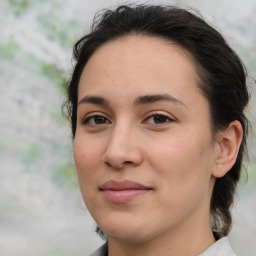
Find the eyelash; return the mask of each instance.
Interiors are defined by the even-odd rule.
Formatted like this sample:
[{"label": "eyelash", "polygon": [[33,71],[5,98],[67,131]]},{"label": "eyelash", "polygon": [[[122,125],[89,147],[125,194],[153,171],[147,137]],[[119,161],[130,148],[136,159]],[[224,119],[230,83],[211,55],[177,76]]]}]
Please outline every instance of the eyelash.
[{"label": "eyelash", "polygon": [[[161,123],[152,123],[150,124],[156,126],[165,125],[167,123],[173,122],[174,120],[174,119],[165,114],[156,112],[156,113],[151,114],[153,113],[151,113],[148,117],[147,116],[145,120],[149,120],[151,118],[160,117],[165,119],[165,122]],[[142,122],[145,123],[145,121]]]},{"label": "eyelash", "polygon": [[[83,125],[99,126],[112,123],[107,118],[100,114],[96,114],[96,115],[89,116],[85,118],[82,122]],[[166,125],[164,124],[169,123],[175,121],[174,119],[165,114],[156,112],[157,113],[152,113],[145,118],[143,122],[144,124],[148,122],[145,122],[151,118],[153,118],[160,117],[165,119],[163,123],[147,123],[153,126],[157,126]],[[95,122],[95,118],[99,117],[97,118],[102,118],[107,122],[100,124],[96,124]],[[93,120],[94,118],[94,124],[89,124],[90,120]]]},{"label": "eyelash", "polygon": [[[90,120],[91,120],[97,117],[101,118],[105,118],[103,119],[107,120],[109,119],[99,114],[98,115],[94,115],[86,117],[82,122],[83,125],[91,125],[89,124]],[[101,125],[101,124],[95,124],[97,123],[93,124],[93,125],[97,125],[96,126],[98,125]],[[106,123],[102,124],[102,126],[103,125]],[[95,120],[94,121],[95,123]],[[110,121],[109,122],[110,124]]]}]

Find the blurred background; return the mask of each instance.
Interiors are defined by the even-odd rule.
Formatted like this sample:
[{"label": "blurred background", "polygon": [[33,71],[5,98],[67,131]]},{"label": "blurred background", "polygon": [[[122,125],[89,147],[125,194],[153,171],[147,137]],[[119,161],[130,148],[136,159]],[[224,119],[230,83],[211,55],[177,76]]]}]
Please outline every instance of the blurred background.
[{"label": "blurred background", "polygon": [[[91,0],[0,0],[0,191],[0,255],[6,256],[61,255],[86,256],[104,242],[94,233],[95,225],[84,205],[79,190],[72,152],[72,142],[69,124],[61,115],[61,105],[65,99],[65,88],[73,67],[72,56],[72,47],[75,41],[88,32],[95,12],[103,8],[115,7],[119,3],[129,3],[129,1]],[[200,0],[174,1],[147,1],[147,3],[159,3],[196,8],[201,12],[205,19],[218,29],[241,57],[248,69],[251,77],[256,78],[256,0],[220,0],[210,1]],[[245,163],[249,177],[243,172],[234,210],[234,224],[230,237],[234,249],[238,255],[249,256],[256,255],[255,245],[256,237],[256,94],[255,85],[249,83],[252,99],[247,113],[254,127],[251,133],[250,144],[250,160]],[[138,0],[136,3],[146,3]]]}]

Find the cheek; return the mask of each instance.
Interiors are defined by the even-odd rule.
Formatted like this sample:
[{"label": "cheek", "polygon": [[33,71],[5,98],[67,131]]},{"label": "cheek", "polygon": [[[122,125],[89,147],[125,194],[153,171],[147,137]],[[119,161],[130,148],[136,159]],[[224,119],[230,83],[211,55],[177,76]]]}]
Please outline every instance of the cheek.
[{"label": "cheek", "polygon": [[99,146],[99,143],[96,143],[86,136],[82,136],[78,133],[75,138],[74,143],[74,158],[78,173],[79,172],[87,172],[91,170],[93,166],[99,162],[100,158],[100,154],[101,150]]},{"label": "cheek", "polygon": [[180,137],[178,136],[174,136],[167,141],[158,144],[158,147],[154,149],[154,150],[149,158],[151,165],[163,183],[162,187],[166,189],[166,192],[181,196],[183,194],[190,193],[198,189],[207,189],[209,180],[211,175],[211,145],[210,141],[200,138],[198,135],[193,137],[190,133],[191,136],[185,135]]},{"label": "cheek", "polygon": [[88,210],[92,208],[93,203],[96,198],[95,191],[97,191],[97,172],[99,161],[100,161],[99,152],[96,147],[91,144],[86,140],[84,140],[78,137],[74,142],[74,157],[81,193]]},{"label": "cheek", "polygon": [[172,136],[166,136],[162,140],[155,144],[157,146],[147,146],[151,150],[147,152],[151,155],[147,157],[156,170],[158,170],[159,174],[171,174],[175,171],[176,175],[178,171],[181,176],[186,170],[183,168],[188,166],[186,163],[192,158],[196,156],[192,156],[195,152],[195,150],[192,150],[193,147],[190,140],[190,144],[184,136],[170,135]]},{"label": "cheek", "polygon": [[97,172],[98,166],[99,165],[101,160],[99,148],[89,141],[85,139],[77,137],[74,142],[74,159],[77,171],[80,186],[82,193],[86,190],[90,188],[94,183],[95,185],[95,176]]}]

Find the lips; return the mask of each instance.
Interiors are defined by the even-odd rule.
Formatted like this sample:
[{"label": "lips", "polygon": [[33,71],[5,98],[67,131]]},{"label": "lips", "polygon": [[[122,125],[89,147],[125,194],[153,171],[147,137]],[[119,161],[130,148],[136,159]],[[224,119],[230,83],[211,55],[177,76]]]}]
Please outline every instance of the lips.
[{"label": "lips", "polygon": [[100,188],[100,190],[108,201],[115,203],[124,203],[129,202],[153,190],[151,189],[153,188],[148,187],[136,182],[128,180],[121,181],[117,181],[112,180],[105,182]]}]

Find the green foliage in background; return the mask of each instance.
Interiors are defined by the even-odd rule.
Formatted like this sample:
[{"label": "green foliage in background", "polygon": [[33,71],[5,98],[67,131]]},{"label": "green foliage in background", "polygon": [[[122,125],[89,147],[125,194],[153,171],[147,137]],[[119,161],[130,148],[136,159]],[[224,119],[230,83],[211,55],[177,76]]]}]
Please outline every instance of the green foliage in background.
[{"label": "green foliage in background", "polygon": [[31,144],[33,145],[28,145],[27,148],[22,151],[23,159],[23,161],[27,164],[32,165],[30,164],[35,164],[37,162],[41,159],[41,150],[40,146],[36,144]]},{"label": "green foliage in background", "polygon": [[75,168],[74,165],[70,164],[65,164],[65,165],[58,167],[54,170],[53,171],[52,175],[52,179],[63,188],[66,190],[73,190],[78,188],[78,186],[77,173]]},{"label": "green foliage in background", "polygon": [[56,84],[56,85],[61,91],[61,92],[65,91],[68,81],[65,76],[54,64],[50,63],[40,62],[39,64],[41,73],[43,77],[44,76],[47,77]]},{"label": "green foliage in background", "polygon": [[19,45],[16,42],[12,41],[8,41],[10,42],[3,44],[4,43],[0,43],[0,57],[2,60],[5,59],[11,59],[15,58],[20,50],[20,49]]},{"label": "green foliage in background", "polygon": [[14,11],[15,15],[19,16],[20,15],[24,12],[25,12],[27,8],[28,8],[30,3],[29,2],[31,1],[27,0],[9,0],[9,2],[11,6],[13,11]]},{"label": "green foliage in background", "polygon": [[[46,1],[42,0],[9,0],[9,4],[12,10],[16,16],[20,16],[22,15],[34,5],[37,5],[39,3],[43,3]],[[50,2],[54,2],[55,1],[51,0]]]},{"label": "green foliage in background", "polygon": [[60,14],[58,10],[51,10],[51,11],[48,15],[43,14],[38,16],[38,20],[40,24],[44,30],[49,39],[57,42],[62,46],[71,49],[76,39],[76,34],[79,34],[79,31],[82,31],[81,25],[76,21],[74,20],[66,21],[63,19],[61,19],[62,15]]},{"label": "green foliage in background", "polygon": [[63,93],[65,92],[68,81],[68,80],[63,72],[64,71],[59,70],[57,66],[51,63],[45,62],[34,55],[26,52],[22,50],[20,46],[15,42],[12,40],[5,44],[0,44],[0,58],[3,60],[11,60],[16,59],[17,62],[18,60],[17,59],[18,55],[23,66],[25,66],[30,70],[38,74],[38,76],[47,78],[55,84],[62,94]]}]

